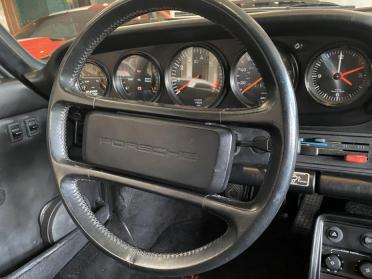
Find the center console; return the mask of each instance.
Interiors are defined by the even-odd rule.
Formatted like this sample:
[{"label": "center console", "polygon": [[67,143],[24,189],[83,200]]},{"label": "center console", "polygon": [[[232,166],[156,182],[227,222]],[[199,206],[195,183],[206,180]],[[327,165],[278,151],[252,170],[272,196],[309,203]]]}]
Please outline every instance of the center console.
[{"label": "center console", "polygon": [[326,279],[349,278],[372,278],[372,221],[357,218],[333,215],[321,215],[317,220],[314,236],[311,263],[311,267],[309,279]]}]

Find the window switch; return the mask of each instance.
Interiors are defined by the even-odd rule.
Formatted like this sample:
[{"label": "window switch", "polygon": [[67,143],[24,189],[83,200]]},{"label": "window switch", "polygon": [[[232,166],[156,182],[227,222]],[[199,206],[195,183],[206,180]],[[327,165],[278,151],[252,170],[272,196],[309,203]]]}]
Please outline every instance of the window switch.
[{"label": "window switch", "polygon": [[35,118],[25,119],[25,124],[28,136],[31,137],[37,135],[39,132],[39,124]]},{"label": "window switch", "polygon": [[8,125],[8,131],[10,139],[11,143],[21,141],[23,138],[23,132],[20,124],[18,123],[13,123]]}]

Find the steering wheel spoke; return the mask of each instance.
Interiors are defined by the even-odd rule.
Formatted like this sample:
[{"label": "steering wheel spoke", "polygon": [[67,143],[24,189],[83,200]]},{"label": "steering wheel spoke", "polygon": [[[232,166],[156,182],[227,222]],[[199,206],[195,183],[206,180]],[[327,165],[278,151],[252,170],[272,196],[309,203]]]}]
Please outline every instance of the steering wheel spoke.
[{"label": "steering wheel spoke", "polygon": [[[67,201],[66,205],[76,222],[84,228],[87,229],[86,232],[96,236],[98,246],[105,247],[109,247],[114,256],[118,258],[124,258],[131,264],[139,264],[142,260],[148,268],[154,268],[158,265],[160,260],[166,260],[175,267],[182,268],[190,264],[194,265],[201,260],[205,260],[212,256],[221,255],[225,253],[227,249],[235,245],[239,239],[243,237],[248,227],[253,226],[259,210],[254,209],[254,204],[239,202],[217,195],[206,195],[197,194],[184,190],[169,187],[161,184],[118,175],[96,169],[89,165],[66,160],[54,163],[58,183],[62,197]],[[84,199],[79,190],[78,185],[80,181],[96,179],[109,182],[115,186],[122,185],[140,190],[183,201],[200,207],[212,214],[217,216],[225,220],[228,226],[226,231],[221,237],[202,247],[195,250],[189,251],[179,254],[157,254],[154,259],[154,254],[135,248],[124,242],[106,229],[102,223],[89,211]],[[141,255],[138,262],[134,259]],[[158,274],[162,274],[162,270],[158,270]],[[104,237],[97,237],[102,233]],[[185,259],[180,262],[179,258]],[[121,249],[126,246],[125,250]]]},{"label": "steering wheel spoke", "polygon": [[220,195],[207,195],[199,194],[177,188],[173,188],[163,184],[120,175],[97,169],[87,164],[67,160],[63,160],[54,164],[58,184],[61,188],[70,186],[66,181],[93,180],[97,180],[109,182],[108,184],[115,187],[124,186],[147,192],[182,201],[198,206],[214,215],[222,219],[228,224],[232,234],[237,238],[241,236],[247,228],[252,225],[259,210],[255,207],[254,203],[241,202],[224,197]]},{"label": "steering wheel spoke", "polygon": [[240,202],[218,195],[204,195],[177,188],[172,188],[164,184],[116,174],[101,170],[87,164],[66,160],[54,163],[58,185],[63,188],[64,181],[68,180],[77,179],[99,180],[108,182],[112,185],[119,186],[124,186],[179,200],[198,206],[223,219],[238,233],[248,226],[252,224],[255,214],[258,212],[253,203]]},{"label": "steering wheel spoke", "polygon": [[242,202],[238,201],[219,195],[209,195],[204,198],[203,203],[203,209],[221,218],[229,225],[229,229],[234,231],[236,238],[239,238],[243,236],[245,231],[251,226],[254,225],[256,218],[260,211],[260,209],[255,207],[255,202]]},{"label": "steering wheel spoke", "polygon": [[167,185],[146,180],[116,174],[101,170],[87,164],[66,160],[58,162],[55,162],[54,164],[58,185],[63,185],[64,180],[68,179],[68,180],[80,178],[107,181],[114,185],[120,185],[156,194],[167,197],[176,199],[190,203],[202,207],[204,196],[200,194],[194,193],[189,191],[172,188]]}]

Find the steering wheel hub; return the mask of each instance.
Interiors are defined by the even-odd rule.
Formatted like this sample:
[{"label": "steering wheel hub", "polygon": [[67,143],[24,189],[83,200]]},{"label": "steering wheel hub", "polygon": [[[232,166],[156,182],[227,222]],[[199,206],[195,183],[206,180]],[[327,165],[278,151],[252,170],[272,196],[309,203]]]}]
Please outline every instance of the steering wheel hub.
[{"label": "steering wheel hub", "polygon": [[235,137],[232,131],[224,127],[213,125],[199,125],[163,120],[120,115],[102,112],[91,112],[85,119],[83,151],[84,161],[88,162],[97,166],[118,170],[133,174],[187,189],[209,194],[222,193],[226,188],[235,150]]}]

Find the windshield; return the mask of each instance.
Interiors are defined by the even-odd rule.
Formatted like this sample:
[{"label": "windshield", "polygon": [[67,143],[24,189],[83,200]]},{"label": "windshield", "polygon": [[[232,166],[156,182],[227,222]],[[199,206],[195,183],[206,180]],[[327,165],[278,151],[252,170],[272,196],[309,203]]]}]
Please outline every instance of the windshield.
[{"label": "windshield", "polygon": [[234,2],[240,6],[247,7],[255,8],[260,7],[273,7],[278,6],[276,7],[310,6],[350,6],[358,8],[359,7],[367,7],[372,6],[371,0],[329,0],[331,1],[323,0],[283,0],[279,1],[275,0],[235,0]]},{"label": "windshield", "polygon": [[[77,36],[88,22],[101,11],[115,0],[11,0],[9,1],[0,1],[0,17],[1,23],[18,41],[31,55],[38,59],[46,59],[59,47],[67,41]],[[230,0],[233,2],[247,11],[247,12],[261,10],[315,7],[338,7],[351,9],[355,8],[372,7],[372,0],[333,0],[329,1],[307,0]],[[139,24],[157,21],[172,20],[182,19],[194,15],[175,11],[159,11],[161,12],[152,13],[136,18],[126,24]]]}]

